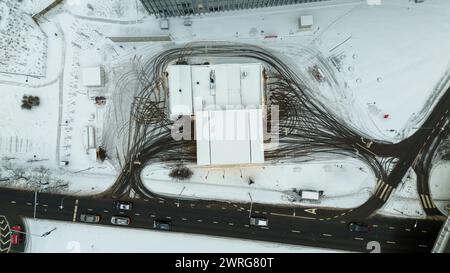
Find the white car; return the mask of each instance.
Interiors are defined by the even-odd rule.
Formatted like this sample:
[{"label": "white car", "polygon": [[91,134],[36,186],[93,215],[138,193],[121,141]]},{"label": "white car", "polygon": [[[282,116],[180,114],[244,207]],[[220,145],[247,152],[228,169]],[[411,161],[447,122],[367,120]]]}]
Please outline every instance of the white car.
[{"label": "white car", "polygon": [[120,210],[132,210],[133,206],[133,204],[132,202],[124,201],[115,201],[114,204],[114,208]]},{"label": "white car", "polygon": [[111,223],[115,225],[117,225],[128,226],[130,223],[130,219],[129,217],[113,216],[111,219]]},{"label": "white car", "polygon": [[256,226],[268,226],[268,220],[267,218],[259,217],[251,217],[250,220],[250,224]]}]

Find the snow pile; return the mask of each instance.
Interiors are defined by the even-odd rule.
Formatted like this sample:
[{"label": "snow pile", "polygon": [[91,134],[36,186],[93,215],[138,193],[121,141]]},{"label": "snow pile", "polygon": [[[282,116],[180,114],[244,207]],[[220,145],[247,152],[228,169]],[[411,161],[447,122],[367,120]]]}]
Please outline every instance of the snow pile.
[{"label": "snow pile", "polygon": [[330,253],[343,251],[309,247],[262,242],[238,239],[177,233],[159,232],[155,231],[96,226],[83,224],[69,223],[42,220],[26,219],[29,233],[37,235],[40,235],[56,228],[51,234],[45,237],[35,236],[29,236],[26,252],[35,253],[149,253],[238,253],[274,253],[278,252],[282,253],[286,252],[299,253],[320,253],[325,252]]}]

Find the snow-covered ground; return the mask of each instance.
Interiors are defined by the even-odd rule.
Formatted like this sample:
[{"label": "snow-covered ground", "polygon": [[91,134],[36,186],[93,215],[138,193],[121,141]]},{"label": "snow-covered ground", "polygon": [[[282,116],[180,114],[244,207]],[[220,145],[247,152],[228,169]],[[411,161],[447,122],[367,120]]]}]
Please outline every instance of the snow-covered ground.
[{"label": "snow-covered ground", "polygon": [[[430,0],[420,4],[405,0],[380,1],[381,5],[369,5],[365,0],[344,0],[265,9],[236,11],[191,17],[192,26],[184,26],[185,18],[170,19],[170,30],[160,30],[158,19],[147,15],[137,0],[125,4],[120,0],[80,0],[66,1],[55,12],[51,12],[40,23],[40,29],[29,24],[25,30],[43,34],[47,38],[31,49],[29,57],[33,60],[47,59],[36,71],[44,72],[45,77],[37,78],[15,75],[0,75],[0,100],[5,104],[0,110],[0,154],[9,161],[12,156],[22,163],[32,159],[49,169],[56,170],[61,159],[71,162],[63,171],[72,172],[83,171],[82,175],[101,173],[113,175],[118,172],[108,163],[102,164],[89,160],[82,143],[82,130],[88,125],[96,126],[99,137],[104,133],[103,128],[108,122],[105,109],[97,108],[90,97],[94,94],[110,95],[115,87],[110,81],[117,65],[113,60],[119,57],[129,61],[138,55],[150,56],[154,51],[145,52],[152,43],[132,43],[114,44],[106,37],[119,36],[138,36],[169,35],[178,43],[200,40],[219,40],[255,43],[275,49],[294,62],[302,62],[292,44],[317,53],[333,67],[338,85],[342,90],[322,94],[336,113],[372,138],[399,141],[412,133],[431,109],[431,105],[447,85],[446,71],[450,62],[450,48],[446,39],[450,33],[450,1]],[[106,87],[98,89],[82,87],[81,69],[88,66],[103,66],[106,72]],[[324,194],[338,190],[323,202],[340,203],[342,192],[356,193],[358,187],[365,188],[364,179],[348,188],[337,189],[325,184],[299,184],[311,188],[331,187]],[[410,202],[401,194],[390,201],[399,204],[385,209],[411,214],[420,214]],[[20,109],[20,99],[25,94],[41,96],[41,105],[29,112]],[[270,184],[271,197],[266,197],[267,190],[253,198],[263,200],[273,197],[278,203],[284,191],[292,187],[292,181],[279,187]],[[40,10],[51,2],[47,0],[24,0],[18,7],[30,14]],[[310,31],[301,31],[297,28],[299,15],[313,15],[315,24]],[[178,195],[184,186],[180,183],[167,183],[163,180],[161,190]],[[354,174],[343,174],[340,169],[330,172],[310,169],[328,177],[326,181],[338,181],[340,176]],[[36,35],[19,34],[21,44],[31,45],[36,42]],[[367,199],[369,193],[361,193],[343,206],[352,206]],[[233,187],[240,199],[247,201],[248,188]],[[30,23],[30,17],[18,11],[20,24]],[[104,187],[104,182],[94,182],[86,188]],[[185,194],[197,194],[199,190],[186,188]],[[10,6],[2,5],[2,13],[9,12]],[[215,175],[220,185],[221,175],[219,170]],[[2,16],[3,27],[9,18]],[[20,57],[15,64],[23,67]],[[2,34],[12,36],[11,30]],[[268,35],[278,37],[266,39]]]},{"label": "snow-covered ground", "polygon": [[433,200],[440,211],[446,215],[450,214],[449,213],[450,203],[450,162],[446,161],[442,161],[435,165],[432,169],[430,176],[430,193]]},{"label": "snow-covered ground", "polygon": [[[173,167],[161,164],[148,165],[143,171],[141,176],[147,188],[156,193],[184,198],[219,199],[240,202],[250,202],[250,196],[256,203],[294,204],[287,196],[296,196],[292,189],[324,191],[323,196],[318,206],[323,206],[345,208],[352,208],[361,205],[371,196],[376,183],[376,178],[370,169],[357,160],[349,158],[343,158],[339,160],[322,161],[318,160],[296,164],[288,162],[253,166],[202,168],[195,165],[187,166],[193,171],[193,175],[190,179],[181,181],[170,178],[169,174]],[[308,205],[308,200],[294,203]],[[249,184],[250,180],[254,183]]]},{"label": "snow-covered ground", "polygon": [[[182,252],[191,253],[231,253],[235,252],[252,253],[274,253],[278,252],[305,253],[334,253],[342,251],[290,245],[269,243],[246,240],[224,238],[220,237],[206,236],[176,233],[170,233],[169,237],[167,233],[147,230],[129,229],[110,227],[95,226],[83,224],[59,222],[42,220],[26,219],[26,224],[28,228],[28,233],[33,234],[28,242],[26,252],[37,253],[120,253],[178,253]],[[40,235],[53,229],[56,228],[51,234],[45,237],[40,237]]]},{"label": "snow-covered ground", "polygon": [[398,217],[419,218],[425,218],[426,215],[423,209],[418,195],[417,188],[417,178],[415,172],[410,169],[407,174],[397,188],[392,192],[391,196],[386,203],[378,212],[380,214],[390,216]]}]

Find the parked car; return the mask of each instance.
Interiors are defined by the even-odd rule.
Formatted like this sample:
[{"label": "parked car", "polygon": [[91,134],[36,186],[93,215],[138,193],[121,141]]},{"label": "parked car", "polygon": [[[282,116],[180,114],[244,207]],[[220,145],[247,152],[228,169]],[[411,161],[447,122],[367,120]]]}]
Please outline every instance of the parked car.
[{"label": "parked car", "polygon": [[80,216],[80,220],[81,222],[90,223],[98,223],[100,220],[100,216],[93,214],[81,214]]},{"label": "parked car", "polygon": [[250,224],[256,226],[268,226],[268,220],[267,218],[259,217],[251,217],[250,220]]},{"label": "parked car", "polygon": [[23,241],[23,234],[21,233],[20,232],[24,231],[23,230],[22,226],[17,225],[19,226],[14,226],[10,229],[12,229],[11,242],[12,245],[18,245],[22,243]]},{"label": "parked car", "polygon": [[153,224],[153,228],[155,229],[169,231],[171,230],[171,221],[165,220],[154,220]]},{"label": "parked car", "polygon": [[131,220],[129,217],[117,216],[113,216],[111,219],[111,223],[114,225],[118,225],[127,226],[130,224]]},{"label": "parked car", "polygon": [[370,230],[370,226],[366,224],[362,223],[354,222],[350,222],[348,226],[348,229],[353,232],[366,233],[368,233]]},{"label": "parked car", "polygon": [[115,201],[114,204],[114,208],[120,210],[132,210],[133,206],[133,203],[128,201]]}]

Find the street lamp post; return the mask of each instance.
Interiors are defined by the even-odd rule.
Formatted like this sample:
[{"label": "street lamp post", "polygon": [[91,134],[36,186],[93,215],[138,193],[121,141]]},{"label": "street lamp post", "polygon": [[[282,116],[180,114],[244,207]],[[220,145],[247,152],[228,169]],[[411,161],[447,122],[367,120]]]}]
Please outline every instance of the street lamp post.
[{"label": "street lamp post", "polygon": [[181,206],[180,205],[180,197],[183,192],[184,191],[186,187],[184,186],[178,196],[177,201],[177,207]]},{"label": "street lamp post", "polygon": [[20,231],[12,230],[10,231],[12,232],[28,235],[29,235],[37,237],[45,237],[49,235],[58,228],[56,228],[56,227],[54,228],[53,229],[46,232],[40,235],[36,234],[29,233]]},{"label": "street lamp post", "polygon": [[37,191],[35,191],[34,202],[34,207],[33,218],[36,218],[36,214],[37,202],[37,193],[38,195]]},{"label": "street lamp post", "polygon": [[251,195],[249,191],[248,194],[250,198],[251,201],[249,213],[249,218],[251,218],[252,210],[252,208],[253,200]]}]

